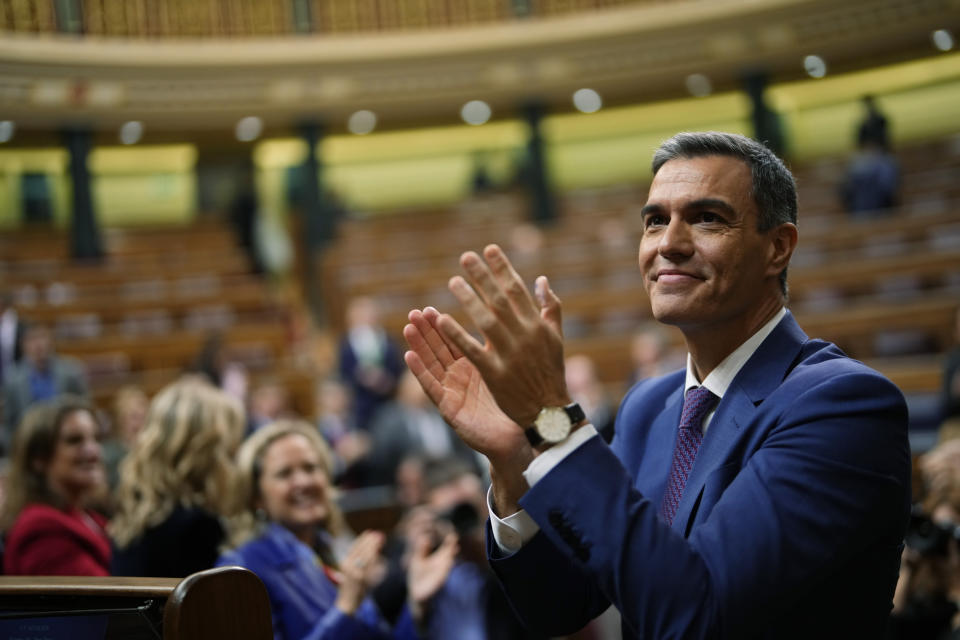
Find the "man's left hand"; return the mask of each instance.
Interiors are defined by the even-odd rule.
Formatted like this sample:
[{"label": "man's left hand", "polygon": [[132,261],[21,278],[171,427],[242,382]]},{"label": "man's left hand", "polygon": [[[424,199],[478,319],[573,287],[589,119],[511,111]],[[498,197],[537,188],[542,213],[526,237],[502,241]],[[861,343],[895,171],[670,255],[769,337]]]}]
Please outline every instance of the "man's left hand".
[{"label": "man's left hand", "polygon": [[560,301],[550,288],[546,277],[540,276],[536,282],[537,303],[499,246],[490,244],[484,249],[483,257],[473,252],[463,253],[460,262],[466,273],[466,279],[457,275],[449,281],[449,288],[485,339],[483,346],[449,315],[441,315],[436,324],[447,340],[456,346],[476,367],[500,408],[516,423],[525,426],[533,422],[542,407],[567,405],[571,401],[565,383]]}]

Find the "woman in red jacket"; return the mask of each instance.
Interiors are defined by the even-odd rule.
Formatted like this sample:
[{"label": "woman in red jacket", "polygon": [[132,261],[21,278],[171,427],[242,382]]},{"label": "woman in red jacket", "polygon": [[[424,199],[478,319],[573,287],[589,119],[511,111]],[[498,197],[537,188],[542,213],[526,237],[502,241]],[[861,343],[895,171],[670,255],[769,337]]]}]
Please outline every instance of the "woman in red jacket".
[{"label": "woman in red jacket", "polygon": [[11,464],[7,481],[7,494],[0,517],[0,530],[5,532],[6,542],[3,558],[4,573],[10,575],[109,575],[111,555],[110,542],[105,531],[106,519],[88,506],[92,498],[102,494],[105,485],[98,423],[90,406],[78,398],[63,396],[51,402],[35,407],[25,415],[14,436]]}]

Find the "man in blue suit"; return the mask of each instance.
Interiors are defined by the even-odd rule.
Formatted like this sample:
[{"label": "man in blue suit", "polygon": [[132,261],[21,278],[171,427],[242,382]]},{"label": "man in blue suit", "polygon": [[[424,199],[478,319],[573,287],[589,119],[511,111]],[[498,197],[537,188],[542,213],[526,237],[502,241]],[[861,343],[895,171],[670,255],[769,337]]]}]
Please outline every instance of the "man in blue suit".
[{"label": "man in blue suit", "polygon": [[431,308],[412,311],[404,333],[411,347],[405,360],[459,436],[490,459],[492,481],[488,555],[515,608],[528,625],[552,636],[573,632],[612,603],[621,613],[625,638],[881,638],[891,604],[910,501],[910,461],[905,400],[894,384],[826,342],[807,338],[787,309],[786,269],[798,239],[796,192],[791,172],[765,147],[740,135],[684,132],[663,143],[653,158],[654,179],[642,215],[639,267],[655,318],[682,330],[689,355],[686,370],[638,383],[622,401],[612,445],[606,446],[570,399],[564,384],[560,302],[541,275],[532,297],[498,246],[460,257],[467,278],[453,277],[449,287],[484,337],[483,345],[451,318]]}]

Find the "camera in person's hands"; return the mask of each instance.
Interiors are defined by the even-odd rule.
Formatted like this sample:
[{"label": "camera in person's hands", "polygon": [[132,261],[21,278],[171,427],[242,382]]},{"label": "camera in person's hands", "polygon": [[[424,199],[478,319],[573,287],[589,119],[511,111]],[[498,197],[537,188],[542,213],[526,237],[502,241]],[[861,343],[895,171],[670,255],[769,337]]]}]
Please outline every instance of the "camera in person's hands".
[{"label": "camera in person's hands", "polygon": [[905,536],[905,545],[922,556],[944,556],[948,555],[950,540],[960,541],[960,525],[953,522],[935,521],[923,511],[915,507],[912,513]]},{"label": "camera in person's hands", "polygon": [[438,514],[438,519],[445,521],[451,524],[458,535],[462,537],[469,535],[482,524],[479,514],[474,506],[469,502],[464,501],[457,504],[445,511]]}]

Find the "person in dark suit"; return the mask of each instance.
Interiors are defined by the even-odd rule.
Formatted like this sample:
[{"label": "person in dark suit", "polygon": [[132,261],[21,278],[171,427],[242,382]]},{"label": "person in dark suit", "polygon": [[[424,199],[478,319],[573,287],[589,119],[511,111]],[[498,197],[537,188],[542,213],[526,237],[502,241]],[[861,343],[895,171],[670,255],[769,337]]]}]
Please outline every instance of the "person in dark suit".
[{"label": "person in dark suit", "polygon": [[0,435],[0,445],[8,443],[21,417],[30,405],[51,399],[60,394],[71,394],[86,398],[89,394],[85,373],[81,365],[74,359],[57,355],[54,349],[52,336],[48,327],[41,325],[29,325],[22,333],[23,356],[19,364],[13,367],[5,376],[3,387],[3,429]]},{"label": "person in dark suit", "polygon": [[358,297],[349,302],[347,312],[347,330],[338,347],[338,364],[340,377],[350,388],[353,396],[354,422],[360,429],[368,430],[372,419],[378,409],[393,397],[399,377],[404,369],[400,351],[380,322],[379,308],[375,300],[369,297]]},{"label": "person in dark suit", "polygon": [[681,329],[688,349],[687,369],[637,383],[622,402],[611,447],[606,446],[571,401],[564,383],[560,303],[545,277],[537,278],[534,298],[497,245],[460,257],[467,276],[452,278],[450,288],[486,340],[482,345],[452,318],[431,308],[412,311],[404,333],[411,346],[406,362],[461,437],[491,460],[489,557],[513,604],[529,626],[556,636],[578,629],[612,603],[621,613],[624,638],[740,638],[881,637],[889,614],[910,503],[910,460],[905,399],[891,382],[826,342],[807,338],[786,307],[786,269],[797,242],[795,182],[785,165],[763,146],[740,135],[712,133],[680,133],[664,143],[654,155],[654,177],[642,217],[639,265],[655,319]]},{"label": "person in dark suit", "polygon": [[8,373],[21,359],[22,355],[22,336],[23,324],[14,305],[13,297],[10,292],[0,290],[0,384]]},{"label": "person in dark suit", "polygon": [[375,485],[393,485],[396,481],[397,469],[406,458],[417,457],[427,460],[458,459],[477,472],[481,471],[476,453],[450,432],[443,419],[423,392],[416,379],[408,371],[401,375],[395,400],[383,405],[373,417],[370,428],[371,450],[366,461],[368,469],[368,483]]}]

